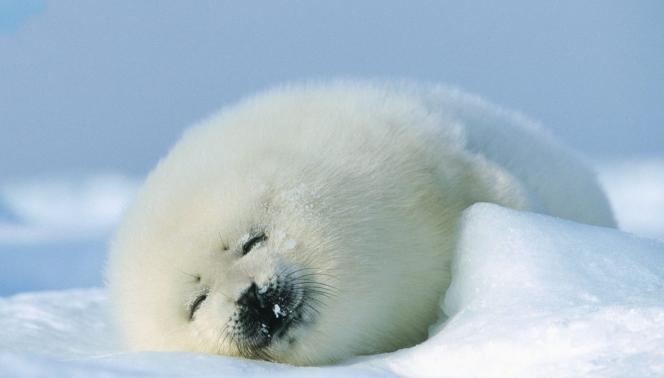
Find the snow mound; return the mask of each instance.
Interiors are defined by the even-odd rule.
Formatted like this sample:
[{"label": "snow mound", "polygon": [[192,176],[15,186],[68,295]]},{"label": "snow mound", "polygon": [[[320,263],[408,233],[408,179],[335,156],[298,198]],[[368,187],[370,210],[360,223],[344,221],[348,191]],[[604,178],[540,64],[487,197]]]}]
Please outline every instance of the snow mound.
[{"label": "snow mound", "polygon": [[614,230],[583,225],[535,214],[518,212],[487,204],[478,204],[466,211],[462,219],[452,285],[441,305],[441,311],[449,317],[444,323],[432,326],[429,340],[416,346],[387,354],[357,358],[335,366],[303,368],[220,356],[186,353],[130,353],[121,351],[105,313],[106,298],[103,289],[93,289],[18,295],[0,300],[0,376],[97,376],[112,377],[157,376],[263,376],[352,377],[389,376],[435,377],[446,376],[664,376],[664,244]]},{"label": "snow mound", "polygon": [[649,376],[664,374],[664,244],[652,240],[642,239],[615,230],[584,225],[536,214],[522,213],[488,204],[478,204],[467,210],[462,221],[452,283],[441,308],[450,318],[447,323],[432,330],[433,335],[426,343],[401,353],[407,356],[392,364],[398,372],[408,375],[435,376],[439,374],[461,376]]}]

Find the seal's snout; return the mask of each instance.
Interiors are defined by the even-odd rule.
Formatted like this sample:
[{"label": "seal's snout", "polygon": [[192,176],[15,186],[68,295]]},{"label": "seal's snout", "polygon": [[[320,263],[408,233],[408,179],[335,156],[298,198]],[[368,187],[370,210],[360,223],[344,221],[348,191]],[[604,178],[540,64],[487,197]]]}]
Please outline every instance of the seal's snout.
[{"label": "seal's snout", "polygon": [[285,332],[291,322],[290,311],[287,310],[289,299],[289,293],[285,290],[279,290],[270,286],[259,288],[256,283],[252,283],[248,289],[244,292],[236,302],[239,312],[239,319],[241,324],[242,332],[251,339],[268,345],[273,337],[279,336]]}]

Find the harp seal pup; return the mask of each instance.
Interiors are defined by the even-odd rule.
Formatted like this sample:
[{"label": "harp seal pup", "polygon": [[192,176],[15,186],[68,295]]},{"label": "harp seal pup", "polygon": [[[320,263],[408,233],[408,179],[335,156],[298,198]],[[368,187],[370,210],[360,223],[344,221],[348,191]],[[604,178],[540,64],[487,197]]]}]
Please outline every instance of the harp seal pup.
[{"label": "harp seal pup", "polygon": [[591,171],[533,122],[523,116],[489,104],[479,98],[444,86],[387,82],[330,81],[293,84],[277,87],[227,107],[189,130],[149,175],[113,239],[108,263],[107,280],[115,315],[131,350],[198,351],[304,365],[329,364],[351,356],[392,351],[419,343],[427,337],[427,328],[438,319],[437,306],[450,281],[450,265],[455,245],[455,226],[462,211],[475,202],[489,202],[516,209],[525,209],[591,224],[614,227],[611,210]]}]

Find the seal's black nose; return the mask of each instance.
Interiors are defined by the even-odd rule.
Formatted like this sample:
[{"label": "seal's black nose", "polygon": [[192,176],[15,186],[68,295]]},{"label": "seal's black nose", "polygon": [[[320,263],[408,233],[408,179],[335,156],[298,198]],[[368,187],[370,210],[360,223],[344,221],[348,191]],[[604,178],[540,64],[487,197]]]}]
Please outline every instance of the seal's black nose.
[{"label": "seal's black nose", "polygon": [[237,305],[252,308],[260,307],[261,302],[259,299],[260,295],[258,291],[258,286],[252,282],[251,286],[243,293],[237,301]]},{"label": "seal's black nose", "polygon": [[244,332],[248,334],[259,335],[269,338],[280,333],[287,324],[287,318],[282,312],[279,302],[280,300],[278,291],[269,289],[270,288],[261,289],[253,282],[248,289],[244,292],[236,302],[240,310],[240,319],[242,323]]}]

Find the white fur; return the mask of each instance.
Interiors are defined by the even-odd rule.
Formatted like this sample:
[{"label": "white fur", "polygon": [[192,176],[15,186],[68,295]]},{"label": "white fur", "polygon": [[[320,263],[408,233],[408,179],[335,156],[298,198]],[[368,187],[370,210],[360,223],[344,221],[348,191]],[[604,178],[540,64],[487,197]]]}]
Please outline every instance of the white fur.
[{"label": "white fur", "polygon": [[[234,302],[252,281],[264,282],[277,272],[306,268],[314,280],[333,288],[335,295],[320,298],[319,315],[311,314],[313,324],[294,330],[295,344],[276,343],[268,349],[273,360],[302,365],[331,363],[353,355],[391,351],[424,340],[428,326],[436,320],[437,305],[450,280],[450,261],[455,243],[455,225],[462,210],[478,201],[491,202],[512,208],[534,210],[586,223],[613,226],[611,211],[591,172],[532,122],[460,92],[437,86],[421,86],[405,83],[330,82],[285,86],[263,93],[227,108],[188,131],[148,177],[113,241],[107,276],[116,316],[133,350],[186,350],[238,355],[239,351],[223,330],[234,310]],[[263,246],[242,257],[236,250],[254,227],[265,227],[270,236]],[[204,287],[211,291],[192,322],[188,318],[188,305]],[[201,275],[200,284],[191,277]]]}]

